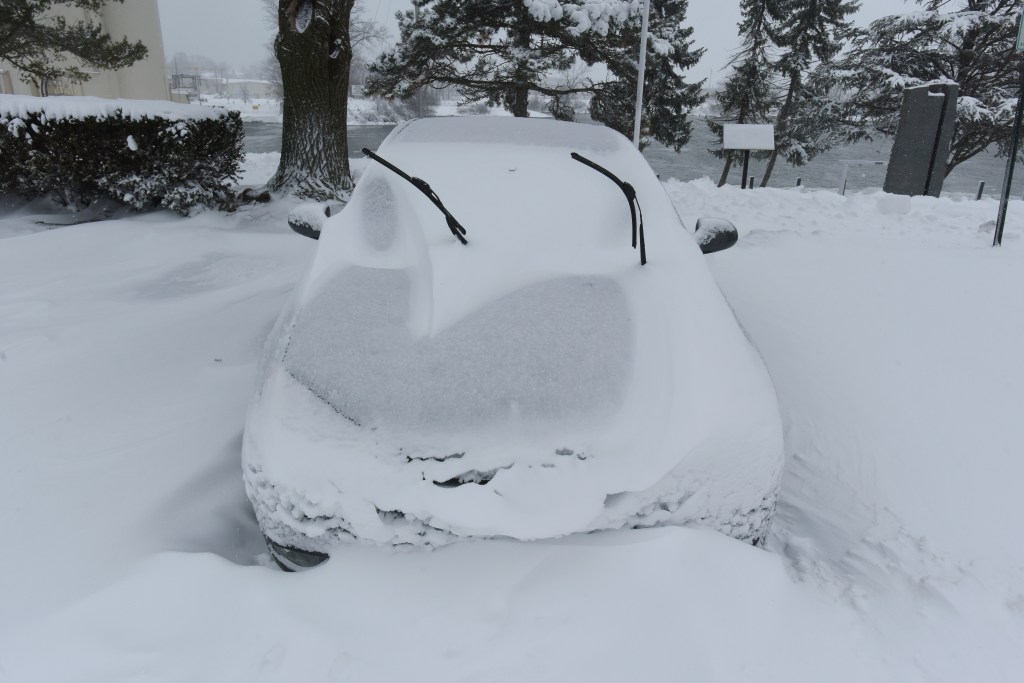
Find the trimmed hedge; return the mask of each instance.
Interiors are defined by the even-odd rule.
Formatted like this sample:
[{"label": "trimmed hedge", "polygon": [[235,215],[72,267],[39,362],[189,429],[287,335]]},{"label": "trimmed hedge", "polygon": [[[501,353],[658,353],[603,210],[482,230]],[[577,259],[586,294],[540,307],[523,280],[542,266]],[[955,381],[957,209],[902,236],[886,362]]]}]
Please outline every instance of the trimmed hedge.
[{"label": "trimmed hedge", "polygon": [[244,155],[242,122],[239,113],[166,103],[85,98],[0,96],[0,193],[11,192],[29,199],[47,195],[66,205],[81,207],[105,197],[140,210],[161,206],[185,214],[196,205],[215,207],[231,200]]}]

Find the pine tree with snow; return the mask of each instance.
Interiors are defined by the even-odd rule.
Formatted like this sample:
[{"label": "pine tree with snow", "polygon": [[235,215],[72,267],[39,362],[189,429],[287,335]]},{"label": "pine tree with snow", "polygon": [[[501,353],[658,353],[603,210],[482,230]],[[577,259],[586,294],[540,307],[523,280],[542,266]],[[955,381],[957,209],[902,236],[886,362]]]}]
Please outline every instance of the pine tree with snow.
[{"label": "pine tree with snow", "polygon": [[[742,20],[738,26],[742,42],[741,47],[730,60],[731,74],[724,82],[716,97],[721,115],[707,121],[712,133],[716,135],[721,145],[725,123],[749,124],[768,123],[773,102],[772,83],[774,68],[772,61],[773,38],[779,29],[778,24],[782,17],[778,0],[741,0],[740,8]],[[710,151],[716,156],[726,158],[718,184],[719,188],[726,183],[733,160],[732,152],[720,149]]]},{"label": "pine tree with snow", "polygon": [[73,8],[95,13],[109,3],[122,3],[124,0],[0,0],[0,60],[14,65],[22,74],[22,78],[36,85],[45,96],[48,83],[63,79],[74,82],[88,81],[95,70],[112,70],[124,68],[145,57],[149,51],[141,41],[132,42],[126,37],[116,40],[106,33],[100,23],[91,19],[70,21],[57,10]]},{"label": "pine tree with snow", "polygon": [[[702,92],[703,81],[690,83],[685,80],[685,72],[695,66],[703,54],[704,49],[694,49],[692,40],[693,28],[683,25],[689,0],[651,0],[644,86],[644,101],[641,117],[641,150],[653,139],[678,151],[689,141],[692,124],[687,118],[688,112],[705,101],[706,95]],[[632,138],[636,109],[637,75],[637,54],[640,41],[641,17],[637,15],[613,28],[608,35],[608,45],[600,55],[614,79],[596,90],[589,109],[593,118]]]},{"label": "pine tree with snow", "polygon": [[[372,66],[367,88],[369,93],[391,97],[408,97],[418,86],[457,86],[467,102],[485,101],[504,107],[515,116],[527,117],[530,92],[553,98],[552,112],[559,118],[571,119],[573,111],[565,102],[575,93],[591,93],[594,117],[631,136],[635,97],[640,21],[636,5],[626,0],[516,0],[494,3],[471,0],[414,0],[414,10],[399,16],[401,39],[395,49],[381,56]],[[694,66],[701,53],[690,48],[691,29],[680,26],[687,6],[686,0],[655,0],[651,14],[653,39],[649,43],[645,118],[648,135],[678,148],[689,137],[689,124],[684,117],[687,110],[700,102],[699,85],[686,84],[678,72]],[[607,65],[611,80],[599,82],[589,78],[557,82],[550,77],[554,72],[571,70],[578,63]]]},{"label": "pine tree with snow", "polygon": [[784,97],[775,120],[776,134],[776,146],[770,156],[760,187],[767,186],[779,155],[797,165],[808,162],[827,142],[827,138],[816,137],[817,128],[813,125],[794,125],[797,119],[805,121],[814,115],[814,108],[805,106],[816,101],[823,93],[812,93],[807,90],[807,82],[812,72],[823,65],[827,66],[840,52],[855,32],[848,17],[860,9],[858,0],[779,0],[779,8],[786,19],[773,39],[780,52],[774,66],[783,79]]},{"label": "pine tree with snow", "polygon": [[895,136],[899,121],[903,92],[906,87],[955,82],[959,87],[955,133],[945,168],[946,175],[963,162],[996,144],[999,157],[1009,155],[1013,116],[1020,85],[1021,56],[1015,52],[1015,41],[1019,14],[1024,7],[1024,0],[918,0],[923,10],[904,15],[888,16],[874,22],[854,41],[854,50],[838,65],[843,71],[843,84],[853,95],[849,104],[878,131],[886,136]]},{"label": "pine tree with snow", "polygon": [[589,81],[572,86],[549,84],[548,73],[569,70],[579,56],[607,34],[610,24],[628,17],[629,4],[620,0],[601,2],[590,0],[577,4],[553,0],[511,0],[495,3],[470,0],[413,0],[413,10],[398,15],[400,36],[399,44],[372,64],[365,88],[366,93],[389,97],[409,97],[420,86],[457,86],[467,102],[485,101],[502,106],[516,116],[528,116],[528,100],[531,92],[558,97],[578,92],[592,92],[594,85]]},{"label": "pine tree with snow", "polygon": [[840,76],[832,63],[821,63],[806,77],[800,89],[794,97],[783,134],[776,138],[776,154],[794,166],[803,166],[820,154],[840,145],[849,144],[868,137],[866,124],[849,102],[843,89]]}]

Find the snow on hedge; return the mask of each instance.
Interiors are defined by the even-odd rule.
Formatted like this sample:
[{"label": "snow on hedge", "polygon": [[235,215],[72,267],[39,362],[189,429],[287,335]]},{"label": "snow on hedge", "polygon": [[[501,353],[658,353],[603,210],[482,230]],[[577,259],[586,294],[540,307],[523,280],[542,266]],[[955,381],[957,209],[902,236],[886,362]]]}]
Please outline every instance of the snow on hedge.
[{"label": "snow on hedge", "polygon": [[227,112],[197,105],[187,105],[164,101],[113,99],[90,97],[58,96],[44,98],[20,95],[0,95],[0,118],[13,119],[24,119],[34,114],[40,114],[49,119],[73,119],[82,120],[92,116],[98,119],[117,117],[133,120],[162,118],[171,121],[208,120],[226,116]]},{"label": "snow on hedge", "polygon": [[49,197],[65,205],[81,208],[101,199],[110,199],[138,210],[160,206],[185,214],[197,205],[216,206],[230,199],[243,155],[243,131],[239,113],[160,101],[113,100],[85,97],[58,97],[0,96],[0,156],[5,162],[0,168],[0,194],[11,193],[26,198]]}]

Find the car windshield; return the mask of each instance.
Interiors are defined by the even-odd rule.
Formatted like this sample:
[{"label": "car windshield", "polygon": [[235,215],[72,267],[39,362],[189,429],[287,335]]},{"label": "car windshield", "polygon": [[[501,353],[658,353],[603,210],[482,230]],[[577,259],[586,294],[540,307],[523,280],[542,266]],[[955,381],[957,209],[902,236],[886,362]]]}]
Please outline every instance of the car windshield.
[{"label": "car windshield", "polygon": [[634,339],[630,308],[621,287],[611,278],[575,276],[559,277],[528,286],[494,300],[450,326],[427,337],[417,337],[409,330],[411,279],[404,270],[349,267],[327,282],[297,318],[284,359],[286,371],[345,416],[360,426],[425,426],[456,429],[512,420],[553,421],[575,418],[599,418],[613,413],[622,402],[632,373]]}]

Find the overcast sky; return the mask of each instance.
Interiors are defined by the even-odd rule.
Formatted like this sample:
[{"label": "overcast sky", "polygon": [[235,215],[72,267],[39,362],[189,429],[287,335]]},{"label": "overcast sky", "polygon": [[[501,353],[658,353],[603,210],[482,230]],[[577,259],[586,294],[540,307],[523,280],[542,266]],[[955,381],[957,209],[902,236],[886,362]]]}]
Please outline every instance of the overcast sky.
[{"label": "overcast sky", "polygon": [[[260,62],[267,55],[266,46],[272,34],[265,21],[262,0],[158,0],[163,31],[165,51],[168,57],[178,52],[208,56],[218,62],[225,62],[238,68]],[[739,20],[739,0],[690,0],[687,23],[695,28],[694,37],[697,45],[707,48],[707,53],[696,69],[694,76],[719,81],[724,66],[737,44],[736,26]],[[910,0],[861,0],[862,8],[856,22],[861,25],[886,14],[897,13],[916,7]],[[393,16],[396,10],[410,7],[408,0],[363,0],[369,16],[390,25],[397,40]]]}]

